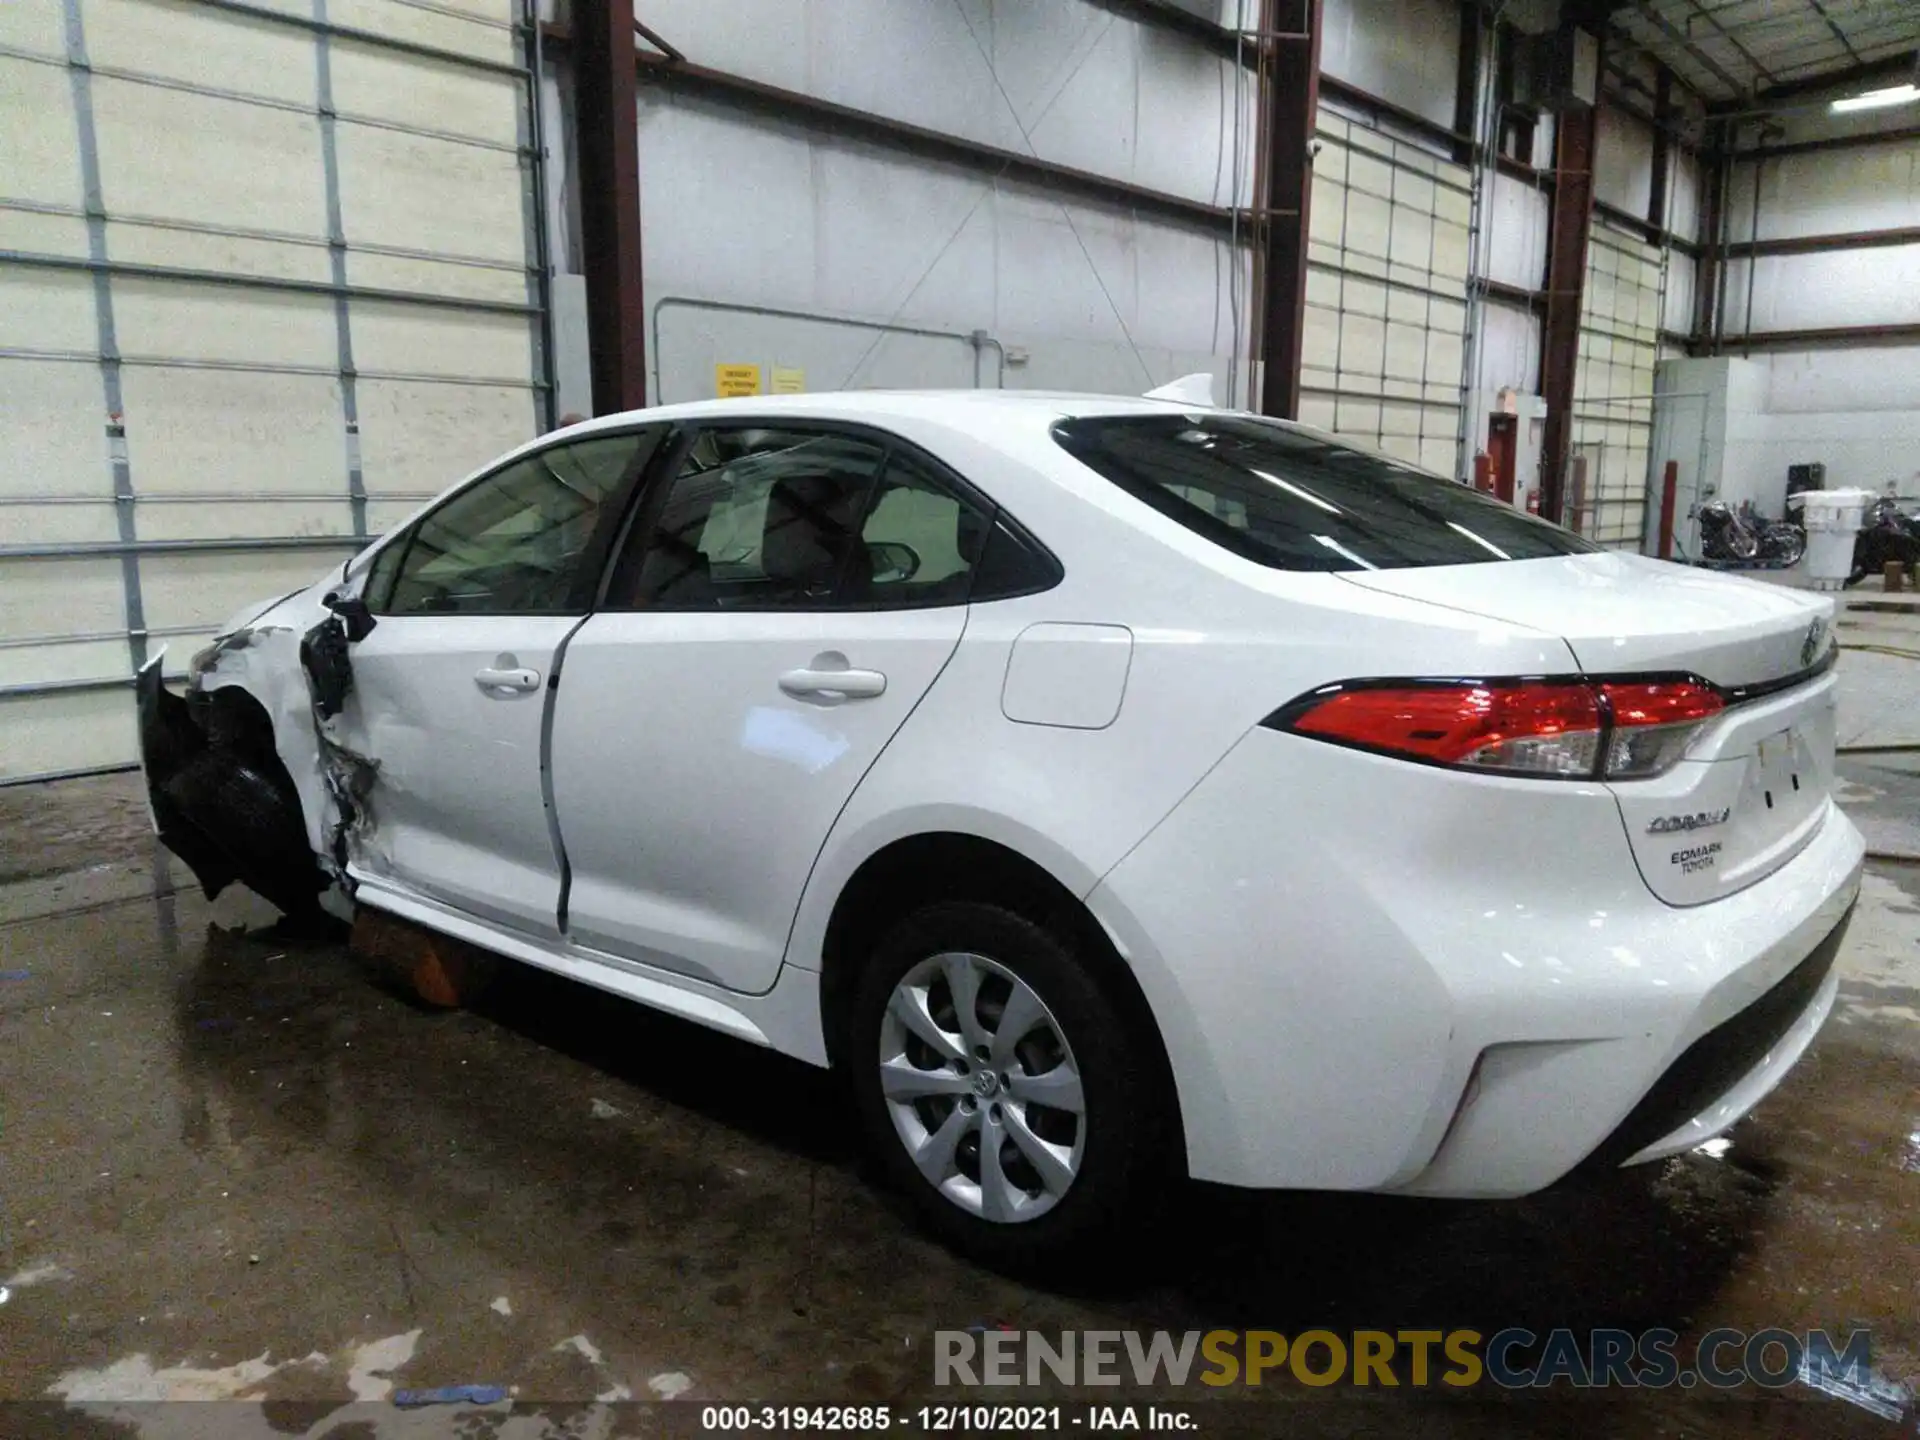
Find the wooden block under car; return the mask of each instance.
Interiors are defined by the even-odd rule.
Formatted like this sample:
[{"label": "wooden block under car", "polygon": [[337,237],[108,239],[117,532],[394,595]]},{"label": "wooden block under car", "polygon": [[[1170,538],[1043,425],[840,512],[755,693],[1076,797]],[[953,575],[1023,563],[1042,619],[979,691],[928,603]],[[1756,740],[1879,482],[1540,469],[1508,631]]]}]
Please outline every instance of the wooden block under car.
[{"label": "wooden block under car", "polygon": [[442,1008],[459,1008],[474,1001],[497,970],[499,958],[479,948],[393,916],[363,906],[357,911],[349,942],[352,953],[368,961],[400,987],[412,991],[423,1003]]}]

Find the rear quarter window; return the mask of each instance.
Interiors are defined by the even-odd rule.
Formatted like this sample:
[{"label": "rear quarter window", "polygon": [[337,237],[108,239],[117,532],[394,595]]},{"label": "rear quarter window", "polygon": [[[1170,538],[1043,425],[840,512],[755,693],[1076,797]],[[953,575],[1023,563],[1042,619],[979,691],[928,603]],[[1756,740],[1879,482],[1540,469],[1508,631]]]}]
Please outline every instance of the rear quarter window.
[{"label": "rear quarter window", "polygon": [[1591,552],[1599,547],[1562,528],[1463,486],[1361,450],[1253,417],[1211,414],[1092,417],[1061,421],[1052,430],[1058,444],[1097,473],[1154,509],[1235,554],[1273,568],[1300,571],[1349,571],[1485,563]]}]

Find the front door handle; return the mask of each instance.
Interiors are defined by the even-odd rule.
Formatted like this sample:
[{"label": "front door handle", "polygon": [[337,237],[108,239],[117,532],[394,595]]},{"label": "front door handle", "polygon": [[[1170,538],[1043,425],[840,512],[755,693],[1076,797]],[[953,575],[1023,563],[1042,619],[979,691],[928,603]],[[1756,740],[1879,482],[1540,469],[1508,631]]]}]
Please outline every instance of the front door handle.
[{"label": "front door handle", "polygon": [[502,668],[486,667],[475,672],[474,678],[477,685],[484,690],[499,690],[520,693],[532,692],[538,688],[541,678],[539,672],[530,668]]},{"label": "front door handle", "polygon": [[779,677],[780,688],[791,697],[832,704],[849,699],[875,698],[882,695],[886,688],[886,676],[878,671],[847,668],[809,668],[789,670]]}]

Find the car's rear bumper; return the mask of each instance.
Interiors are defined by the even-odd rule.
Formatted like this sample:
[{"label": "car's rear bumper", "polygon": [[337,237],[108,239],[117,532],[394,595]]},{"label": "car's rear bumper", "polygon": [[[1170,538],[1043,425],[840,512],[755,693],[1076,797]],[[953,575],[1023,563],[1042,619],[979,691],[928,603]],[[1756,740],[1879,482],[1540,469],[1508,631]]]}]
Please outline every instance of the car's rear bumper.
[{"label": "car's rear bumper", "polygon": [[1583,1168],[1599,1169],[1643,1163],[1682,1153],[1723,1132],[1762,1100],[1798,1061],[1830,1014],[1839,985],[1835,964],[1853,915],[1851,906],[1837,925],[1778,983],[1742,1011],[1699,1037],[1668,1067],[1619,1126],[1582,1163]]},{"label": "car's rear bumper", "polygon": [[1831,962],[1857,889],[1864,846],[1855,828],[1833,808],[1804,850],[1764,880],[1716,902],[1677,910],[1658,901],[1640,880],[1614,803],[1601,787],[1465,776],[1262,732],[1247,737],[1095,891],[1089,901],[1134,969],[1161,1025],[1179,1092],[1191,1171],[1199,1178],[1250,1186],[1395,1190],[1434,1195],[1517,1195],[1544,1188],[1582,1164],[1651,1160],[1707,1139],[1758,1103],[1802,1053],[1833,1003]]},{"label": "car's rear bumper", "polygon": [[[1525,1193],[1557,1179],[1550,1169],[1592,1173],[1680,1154],[1727,1130],[1772,1091],[1804,1053],[1831,1011],[1839,980],[1833,966],[1851,916],[1852,892],[1846,894],[1848,909],[1809,949],[1801,927],[1733,973],[1744,988],[1748,973],[1774,974],[1783,963],[1790,966],[1783,978],[1738,1012],[1694,1038],[1662,1068],[1649,1072],[1643,1062],[1584,1079],[1592,1104],[1581,1103],[1581,1077],[1576,1063],[1560,1078],[1550,1074],[1557,1056],[1549,1056],[1545,1074],[1503,1069],[1470,1080],[1446,1137],[1429,1164],[1402,1188],[1410,1193],[1459,1196]],[[1608,1131],[1596,1124],[1595,1104],[1610,1113],[1637,1091],[1630,1110]],[[1827,925],[1830,910],[1822,906],[1812,929]],[[1554,1079],[1563,1080],[1567,1101],[1555,1095]],[[1550,1133],[1563,1137],[1542,1146],[1535,1137]]]}]

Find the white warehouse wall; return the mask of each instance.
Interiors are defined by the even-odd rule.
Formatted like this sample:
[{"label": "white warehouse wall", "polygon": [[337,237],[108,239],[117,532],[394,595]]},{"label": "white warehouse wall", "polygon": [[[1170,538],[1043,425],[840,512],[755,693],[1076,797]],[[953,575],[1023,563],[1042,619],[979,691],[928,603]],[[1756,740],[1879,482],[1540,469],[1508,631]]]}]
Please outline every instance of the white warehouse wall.
[{"label": "white warehouse wall", "polygon": [[1550,214],[1548,190],[1506,173],[1496,173],[1492,178],[1484,211],[1486,272],[1492,280],[1536,290],[1544,285]]},{"label": "white warehouse wall", "polygon": [[[1042,189],[731,104],[645,83],[639,108],[643,265],[652,325],[652,398],[667,401],[714,394],[718,364],[758,365],[762,390],[779,380],[795,388],[973,384],[1138,392],[1198,369],[1213,373],[1219,398],[1245,404],[1252,392],[1250,248],[1218,226]],[[647,24],[696,64],[1216,207],[1251,205],[1255,101],[1253,75],[1185,37],[1082,0],[1035,6],[955,0],[904,16],[889,0],[782,0],[719,11],[691,0],[659,0],[646,9]],[[1306,326],[1308,418],[1427,465],[1453,470],[1459,430],[1469,199],[1468,173],[1443,153],[1327,104],[1321,115]],[[1450,121],[1457,26],[1450,0],[1369,0],[1371,8],[1329,23],[1330,70],[1406,102],[1415,75],[1436,118]],[[577,264],[577,206],[559,156],[549,203],[562,264]],[[560,370],[565,385],[583,327],[562,323]],[[565,75],[549,84],[548,118],[566,130]]]},{"label": "white warehouse wall", "polygon": [[[1141,391],[1197,369],[1214,373],[1219,397],[1245,399],[1249,270],[1227,235],[1194,223],[1053,196],[997,178],[650,85],[641,88],[640,140],[644,275],[656,332],[653,398],[666,401],[714,393],[714,363],[760,364],[766,389],[777,366],[809,388],[975,384],[976,330],[995,340],[978,353],[979,380],[1008,386]],[[910,9],[881,0],[752,0],[725,8],[689,0],[654,0],[646,22],[693,62],[946,133],[1218,206],[1251,203],[1253,78],[1187,40],[1087,3],[1013,7],[976,0]],[[563,261],[572,247],[571,205],[557,204]],[[778,316],[715,307],[750,306],[796,313]],[[944,332],[903,336],[880,325]]]},{"label": "white warehouse wall", "polygon": [[1730,499],[1750,498],[1763,513],[1781,513],[1788,466],[1813,461],[1826,464],[1828,488],[1857,487],[1920,499],[1920,346],[1778,353],[1751,362],[1763,374],[1756,408],[1730,412],[1724,480]]},{"label": "white warehouse wall", "polygon": [[[641,107],[641,184],[648,221],[643,237],[649,305],[658,320],[657,397],[669,401],[711,394],[713,364],[728,360],[805,369],[808,389],[973,383],[969,331],[984,329],[1028,362],[1008,368],[1007,384],[1138,392],[1200,368],[1224,377],[1234,335],[1227,242],[1201,231],[1040,196],[1020,187],[653,90]],[[951,331],[946,341],[762,315],[720,334],[677,302],[694,298]],[[708,353],[712,344],[758,347],[751,353]]]},{"label": "white warehouse wall", "polygon": [[1611,105],[1603,105],[1598,114],[1594,174],[1596,199],[1643,219],[1647,218],[1653,175],[1653,128],[1635,116]]},{"label": "white warehouse wall", "polygon": [[1455,92],[1461,11],[1457,0],[1324,0],[1321,65],[1323,72],[1451,129],[1455,118]]},{"label": "white warehouse wall", "polygon": [[881,0],[743,0],[721,6],[706,0],[646,0],[646,23],[697,63],[924,127],[1024,153],[1028,135],[1039,154],[1050,160],[1202,200],[1227,198],[1230,182],[1213,178],[1224,132],[1230,132],[1231,65],[1183,38],[1087,3],[1012,5],[966,0],[908,6]]},{"label": "white warehouse wall", "polygon": [[[688,93],[649,83],[642,86],[640,150],[645,287],[652,315],[652,398],[667,401],[715,393],[717,364],[755,364],[767,389],[777,369],[790,387],[988,384],[1136,392],[1197,369],[1213,373],[1220,398],[1249,403],[1250,282],[1247,248],[1206,225],[1059,195]],[[968,0],[910,8],[885,0],[749,0],[724,8],[692,0],[648,0],[646,23],[693,62],[879,115],[1220,207],[1252,202],[1253,78],[1201,45],[1093,0],[1034,5]],[[1458,474],[1481,442],[1485,396],[1538,389],[1539,317],[1491,299],[1469,338],[1463,263],[1471,176],[1416,131],[1357,113],[1344,95],[1324,102],[1310,261],[1303,415],[1340,432]],[[1454,0],[1328,0],[1322,59],[1326,74],[1447,127],[1453,123],[1460,21]],[[1533,291],[1544,286],[1549,182],[1491,173],[1482,214],[1484,263],[1491,278]],[[1653,154],[1649,128],[1607,108],[1602,115],[1603,194],[1644,215]],[[552,208],[563,264],[573,255],[574,207],[561,163]],[[1651,395],[1651,351],[1644,366],[1608,363],[1604,401],[1619,398],[1616,370]],[[1691,274],[1673,276],[1663,321],[1685,327]],[[560,304],[563,396],[581,338]],[[1230,24],[1248,6],[1195,0],[1185,8]],[[1537,126],[1536,159],[1551,163],[1552,118]],[[1675,216],[1694,172],[1676,158]],[[1630,468],[1645,447],[1620,444],[1611,465]],[[549,119],[562,118],[563,75],[549,100]]]},{"label": "white warehouse wall", "polygon": [[1482,308],[1475,388],[1489,393],[1508,388],[1531,394],[1536,387],[1540,368],[1541,322],[1530,310],[1496,300],[1488,303]]},{"label": "white warehouse wall", "polygon": [[[1885,489],[1890,483],[1905,495],[1920,496],[1920,344],[1762,350],[1750,358],[1763,378],[1752,410],[1730,412],[1725,467],[1727,494],[1777,514],[1783,501],[1787,465],[1813,460],[1827,464],[1827,485]],[[1752,239],[1756,186],[1758,197],[1758,236],[1762,241],[1920,227],[1920,144],[1891,137],[1883,143],[1751,159],[1735,166],[1729,211],[1733,243]],[[1920,323],[1920,244],[1733,259],[1727,269],[1726,349],[1740,355],[1742,333]],[[1836,117],[1817,109],[1794,117],[1778,143],[1888,129],[1901,115]]]}]

